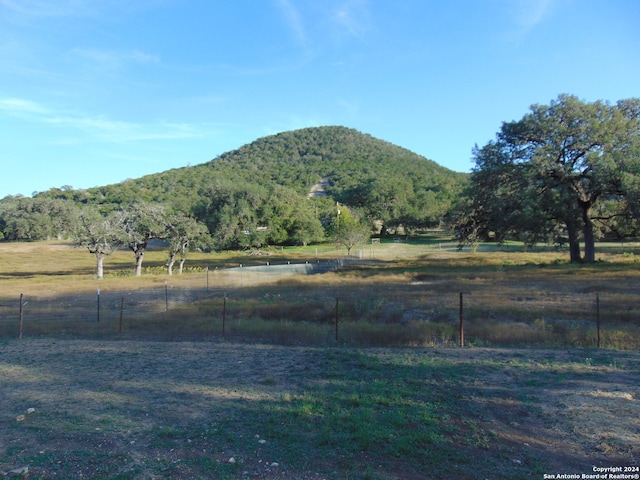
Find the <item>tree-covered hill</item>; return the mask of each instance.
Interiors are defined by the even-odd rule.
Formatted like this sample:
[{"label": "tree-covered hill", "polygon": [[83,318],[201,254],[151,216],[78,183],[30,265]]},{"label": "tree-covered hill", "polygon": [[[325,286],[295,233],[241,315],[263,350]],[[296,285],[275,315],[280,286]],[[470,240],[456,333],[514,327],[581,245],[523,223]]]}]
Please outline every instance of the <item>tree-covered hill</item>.
[{"label": "tree-covered hill", "polygon": [[376,215],[390,222],[400,220],[398,214],[408,214],[408,205],[415,213],[423,211],[422,217],[436,223],[440,215],[447,209],[467,178],[466,174],[454,172],[408,150],[348,128],[331,126],[301,129],[262,138],[203,164],[175,169],[112,185],[77,192],[78,199],[85,197],[85,201],[109,204],[121,204],[139,200],[171,203],[190,210],[201,201],[201,197],[217,181],[226,180],[268,187],[279,186],[288,188],[303,196],[307,195],[313,185],[323,178],[329,178],[325,190],[331,200],[364,209],[367,215]]},{"label": "tree-covered hill", "polygon": [[[137,202],[160,203],[175,211],[192,216],[205,224],[223,246],[238,246],[240,232],[255,232],[260,227],[269,227],[269,243],[305,242],[313,238],[296,238],[301,232],[318,230],[316,223],[340,202],[366,221],[382,220],[387,226],[403,225],[408,228],[419,228],[437,225],[467,181],[467,174],[454,172],[408,150],[349,128],[329,126],[290,131],[262,138],[203,164],[174,169],[115,184],[83,190],[53,188],[30,199],[5,198],[0,203],[0,212],[6,228],[9,203],[62,200],[79,205],[98,205],[104,214]],[[323,179],[324,194],[323,198],[308,198],[308,192]],[[5,239],[12,237],[5,227]]]}]

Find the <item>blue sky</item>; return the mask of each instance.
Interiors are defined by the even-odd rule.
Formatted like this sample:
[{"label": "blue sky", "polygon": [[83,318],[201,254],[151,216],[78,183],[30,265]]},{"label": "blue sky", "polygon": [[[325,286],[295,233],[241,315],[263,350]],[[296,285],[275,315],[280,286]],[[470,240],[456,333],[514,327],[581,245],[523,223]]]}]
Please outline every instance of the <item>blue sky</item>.
[{"label": "blue sky", "polygon": [[28,195],[54,187],[90,188],[206,161],[264,136],[293,129],[326,125],[344,125],[411,150],[455,171],[471,170],[471,149],[493,139],[502,122],[522,118],[532,104],[545,104],[565,92],[583,99],[615,101],[640,95],[640,2],[636,0],[73,0],[0,0],[0,198],[10,194]]}]

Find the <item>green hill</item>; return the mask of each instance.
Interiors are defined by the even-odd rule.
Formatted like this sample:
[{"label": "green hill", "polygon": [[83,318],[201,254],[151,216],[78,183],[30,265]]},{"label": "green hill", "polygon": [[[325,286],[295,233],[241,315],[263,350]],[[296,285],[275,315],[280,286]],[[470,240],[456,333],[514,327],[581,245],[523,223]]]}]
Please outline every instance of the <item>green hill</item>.
[{"label": "green hill", "polygon": [[77,193],[78,197],[83,197],[91,203],[122,204],[137,200],[154,201],[175,204],[182,208],[191,209],[200,202],[200,198],[212,184],[222,179],[267,187],[279,186],[288,188],[305,197],[316,183],[326,178],[325,193],[330,199],[357,208],[363,208],[367,214],[375,214],[393,221],[385,211],[398,213],[402,203],[408,203],[417,208],[428,208],[436,217],[447,209],[453,197],[457,195],[467,178],[466,174],[454,172],[410,151],[351,129],[331,126],[301,129],[261,138],[236,150],[225,153],[207,163],[175,169]]},{"label": "green hill", "polygon": [[314,238],[297,238],[293,232],[317,231],[320,221],[335,211],[336,201],[346,206],[362,220],[381,221],[391,227],[399,225],[414,229],[437,225],[468,178],[466,174],[454,172],[408,150],[346,127],[328,126],[290,131],[262,138],[203,164],[174,169],[115,184],[85,190],[55,189],[40,193],[35,199],[68,200],[77,204],[97,204],[105,213],[139,201],[166,204],[170,209],[191,215],[206,224],[220,245],[236,247],[243,232],[269,229],[268,243],[305,242]]}]

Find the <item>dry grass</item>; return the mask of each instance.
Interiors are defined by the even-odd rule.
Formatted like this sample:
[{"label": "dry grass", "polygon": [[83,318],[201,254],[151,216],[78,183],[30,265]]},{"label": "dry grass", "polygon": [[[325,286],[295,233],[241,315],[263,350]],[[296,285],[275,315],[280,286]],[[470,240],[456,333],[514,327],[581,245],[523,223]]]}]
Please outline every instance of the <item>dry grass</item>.
[{"label": "dry grass", "polygon": [[[369,479],[381,480],[542,478],[544,474],[590,474],[594,466],[633,466],[640,462],[638,410],[640,367],[635,349],[640,347],[638,292],[640,277],[637,246],[609,246],[596,265],[568,265],[563,252],[524,252],[511,248],[477,253],[445,251],[437,241],[378,245],[369,263],[327,274],[280,279],[222,271],[228,266],[304,261],[340,254],[330,247],[280,250],[265,256],[195,254],[189,262],[193,272],[171,278],[160,272],[165,253],[153,250],[146,255],[147,272],[140,278],[132,277],[133,254],[122,251],[107,260],[107,278],[98,282],[93,276],[93,256],[60,243],[0,244],[0,304],[25,292],[30,316],[41,302],[49,308],[47,320],[34,324],[27,315],[24,340],[16,340],[15,315],[0,307],[0,412],[0,477],[28,468],[27,478],[144,479],[158,478]],[[161,290],[166,280],[175,288],[203,289],[205,267],[209,267],[210,294],[196,301],[173,304],[167,312],[161,303],[138,315],[127,309],[120,341],[117,309],[105,310],[99,323],[95,321],[95,304],[80,304],[79,297],[94,297],[98,286],[104,292]],[[458,348],[459,293],[463,291],[466,340],[472,348]],[[600,294],[603,347],[595,350],[595,295]],[[224,308],[225,336],[221,337]]]},{"label": "dry grass", "polygon": [[[95,318],[94,296],[99,287],[104,294],[155,290],[160,297],[166,281],[172,292],[209,287],[209,297],[190,304],[172,305],[168,313],[158,304],[152,312],[125,315],[123,338],[190,339],[219,337],[222,333],[223,298],[226,293],[225,335],[231,338],[250,338],[279,343],[335,344],[334,321],[339,320],[339,343],[366,345],[418,345],[453,344],[458,341],[459,297],[463,292],[466,344],[475,346],[530,345],[592,347],[596,345],[596,295],[600,299],[601,345],[607,348],[637,348],[640,344],[638,289],[640,267],[632,245],[601,247],[600,263],[592,265],[568,265],[565,252],[544,251],[524,252],[513,247],[478,253],[446,251],[439,242],[375,244],[372,259],[363,259],[365,263],[330,273],[284,278],[246,268],[231,270],[225,267],[312,262],[341,254],[331,246],[271,250],[268,255],[214,254],[194,254],[188,262],[189,273],[168,277],[163,269],[165,252],[151,249],[145,256],[146,274],[138,278],[132,276],[133,254],[121,250],[107,260],[107,277],[99,282],[93,275],[93,256],[57,241],[31,244],[0,244],[0,304],[23,293],[31,299],[52,300],[68,295],[85,296],[87,319]],[[29,326],[28,335],[57,335],[53,328],[75,337],[108,338],[119,332],[117,307],[104,314],[100,325],[79,324],[68,308],[64,313],[54,306],[50,308],[51,321]],[[13,324],[3,334],[14,336]]]}]

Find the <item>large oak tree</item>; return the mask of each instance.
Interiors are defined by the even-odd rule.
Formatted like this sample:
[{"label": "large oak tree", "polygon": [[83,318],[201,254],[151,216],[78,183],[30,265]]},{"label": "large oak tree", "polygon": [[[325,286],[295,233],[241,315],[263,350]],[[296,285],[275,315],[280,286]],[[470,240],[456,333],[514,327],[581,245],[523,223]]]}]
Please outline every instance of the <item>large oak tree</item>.
[{"label": "large oak tree", "polygon": [[77,212],[77,220],[75,232],[73,232],[74,244],[79,247],[87,248],[88,252],[96,256],[96,275],[98,279],[102,279],[104,275],[104,259],[117,251],[121,244],[122,234],[121,225],[115,215],[103,216],[96,207],[86,206]]},{"label": "large oak tree", "polygon": [[[563,229],[568,239],[572,261],[583,260],[590,263],[595,261],[595,243],[598,224],[606,228],[607,223],[622,216],[630,218],[637,214],[638,189],[640,174],[640,99],[623,100],[614,105],[600,101],[589,103],[569,95],[561,95],[548,105],[533,105],[530,112],[520,120],[503,124],[494,141],[474,150],[476,166],[472,175],[470,190],[471,198],[464,215],[459,215],[457,226],[463,237],[489,231],[518,235],[538,239]],[[584,243],[584,258],[580,258],[580,237]]]},{"label": "large oak tree", "polygon": [[190,249],[207,248],[211,245],[211,239],[209,232],[204,224],[198,222],[193,218],[180,213],[175,213],[166,216],[166,227],[165,238],[169,244],[169,256],[167,266],[167,271],[168,275],[172,275],[174,266],[176,259],[179,259],[179,273],[183,273],[183,267]]},{"label": "large oak tree", "polygon": [[127,246],[135,255],[135,272],[136,276],[140,276],[142,272],[142,265],[144,256],[150,240],[164,237],[166,230],[166,215],[164,206],[145,202],[138,201],[125,207],[116,213],[116,217],[121,227],[122,236],[121,243]]}]

